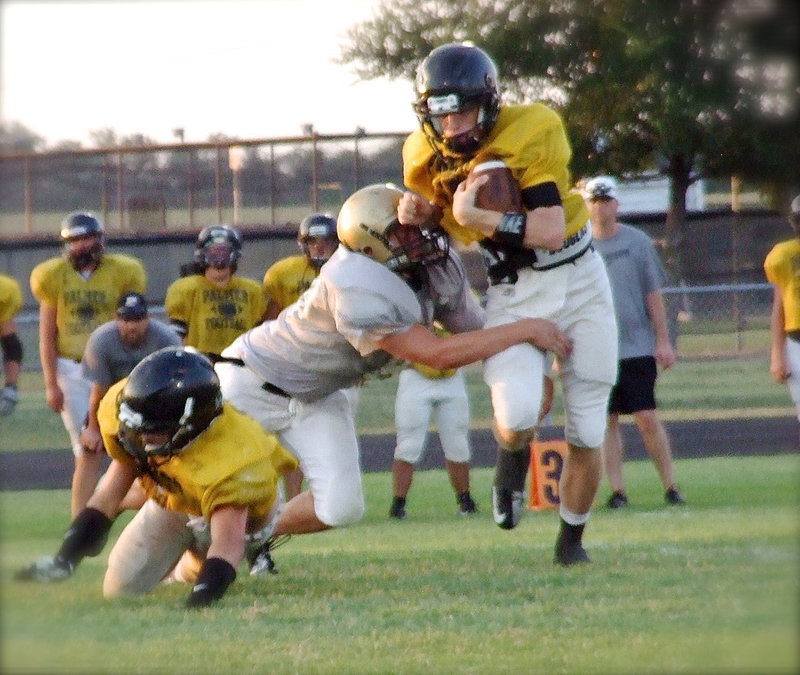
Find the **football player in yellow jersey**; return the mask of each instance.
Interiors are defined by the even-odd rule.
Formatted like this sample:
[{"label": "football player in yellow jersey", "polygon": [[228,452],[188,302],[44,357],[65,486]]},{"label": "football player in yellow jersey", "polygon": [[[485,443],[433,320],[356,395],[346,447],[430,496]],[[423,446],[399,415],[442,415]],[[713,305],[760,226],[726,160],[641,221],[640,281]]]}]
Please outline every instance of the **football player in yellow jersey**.
[{"label": "football player in yellow jersey", "polygon": [[767,279],[774,286],[773,301],[770,325],[771,343],[770,372],[777,383],[786,383],[800,419],[800,194],[791,202],[789,220],[795,235],[791,239],[775,244],[765,259],[764,268]]},{"label": "football player in yellow jersey", "polygon": [[331,256],[339,244],[336,229],[337,225],[335,217],[327,213],[313,213],[302,220],[298,230],[297,242],[303,254],[289,256],[274,263],[266,272],[263,279],[263,287],[268,300],[266,318],[270,320],[276,318],[280,311],[297,300],[318,275],[321,267]]},{"label": "football player in yellow jersey", "polygon": [[205,228],[199,233],[193,259],[195,273],[177,280],[170,285],[166,293],[165,308],[171,324],[183,338],[185,345],[194,347],[214,361],[225,347],[241,334],[258,324],[264,319],[266,300],[261,286],[256,280],[236,276],[242,245],[242,234],[228,225],[213,225]]},{"label": "football player in yellow jersey", "polygon": [[[568,565],[590,562],[581,540],[602,475],[601,452],[606,422],[606,406],[617,368],[617,331],[610,288],[603,261],[592,249],[587,209],[579,192],[572,188],[568,164],[572,153],[559,115],[542,104],[501,106],[496,65],[484,51],[470,44],[451,43],[434,49],[417,69],[415,108],[421,128],[408,137],[403,147],[404,179],[408,190],[398,206],[398,218],[403,225],[418,225],[438,218],[451,235],[464,243],[478,242],[486,262],[491,285],[487,297],[487,328],[525,317],[551,318],[573,341],[573,353],[559,365],[566,413],[565,435],[569,448],[560,483],[560,529],[555,548],[555,564]],[[492,498],[495,522],[504,530],[515,527],[522,513],[530,447],[542,402],[546,354],[529,345],[516,345],[484,361],[484,379],[491,389],[495,433],[499,448]],[[476,190],[488,180],[483,176],[466,188],[465,178],[478,163],[500,159],[509,167],[520,187],[524,210],[504,214],[475,207]]]},{"label": "football player in yellow jersey", "polygon": [[121,501],[136,478],[140,477],[148,500],[121,533],[110,554],[103,585],[104,597],[148,593],[168,575],[179,556],[191,550],[202,562],[186,606],[203,607],[218,600],[234,580],[243,557],[259,552],[271,536],[281,503],[278,486],[281,474],[298,466],[296,460],[253,420],[222,401],[219,382],[209,359],[190,348],[167,347],[144,358],[126,378],[112,386],[102,400],[98,414],[105,446],[112,459],[106,478],[68,528],[57,555],[43,558],[17,573],[17,579],[45,582],[67,579],[84,557],[97,555],[102,550]]},{"label": "football player in yellow jersey", "polygon": [[45,260],[32,270],[30,280],[32,293],[40,303],[39,318],[39,348],[48,405],[53,411],[60,413],[71,442],[75,459],[71,506],[73,518],[82,509],[95,487],[101,459],[100,453],[85,449],[80,440],[80,431],[87,417],[91,382],[83,377],[80,361],[90,334],[100,325],[114,318],[119,297],[130,291],[144,293],[147,282],[146,272],[140,261],[127,255],[105,253],[104,226],[98,218],[87,212],[72,212],[62,222],[60,235],[64,248],[64,256]]},{"label": "football player in yellow jersey", "polygon": [[0,348],[2,349],[3,361],[4,387],[0,390],[0,417],[8,416],[13,412],[18,400],[17,386],[23,358],[23,347],[16,331],[16,325],[14,319],[22,306],[23,300],[20,284],[14,279],[6,275],[0,274]]}]

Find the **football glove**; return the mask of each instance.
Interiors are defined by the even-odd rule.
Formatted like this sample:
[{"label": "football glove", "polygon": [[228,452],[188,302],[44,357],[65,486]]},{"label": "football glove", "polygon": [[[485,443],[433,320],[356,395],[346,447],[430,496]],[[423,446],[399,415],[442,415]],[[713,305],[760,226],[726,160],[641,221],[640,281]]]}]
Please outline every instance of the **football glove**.
[{"label": "football glove", "polygon": [[18,401],[18,393],[16,388],[12,385],[6,385],[0,392],[0,417],[8,416],[12,413]]},{"label": "football glove", "polygon": [[27,567],[20,570],[15,574],[15,579],[19,581],[32,581],[46,583],[61,581],[66,579],[72,575],[74,568],[69,562],[57,556],[47,556],[39,559]]}]

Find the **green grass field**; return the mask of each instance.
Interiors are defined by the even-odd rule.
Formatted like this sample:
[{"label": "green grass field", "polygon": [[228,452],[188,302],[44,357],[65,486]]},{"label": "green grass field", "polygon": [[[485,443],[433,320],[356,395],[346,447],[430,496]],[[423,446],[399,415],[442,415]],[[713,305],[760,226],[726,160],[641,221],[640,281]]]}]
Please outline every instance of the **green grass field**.
[{"label": "green grass field", "polygon": [[86,560],[71,580],[50,587],[12,582],[12,572],[34,558],[56,551],[68,509],[67,491],[0,493],[2,609],[2,673],[796,673],[800,667],[798,656],[798,510],[800,458],[793,456],[683,460],[677,466],[689,507],[665,507],[652,465],[631,461],[626,468],[633,506],[621,512],[596,509],[585,536],[594,564],[580,569],[556,569],[551,561],[558,516],[552,511],[528,514],[514,532],[499,531],[486,511],[491,470],[474,470],[473,483],[482,512],[475,518],[459,517],[443,471],[419,472],[410,496],[407,521],[388,521],[389,474],[365,475],[368,514],[354,527],[293,538],[274,554],[281,574],[267,579],[247,577],[244,569],[219,606],[191,613],[183,610],[186,586],[165,586],[144,597],[108,601],[101,598],[101,582],[108,548],[98,558]]}]

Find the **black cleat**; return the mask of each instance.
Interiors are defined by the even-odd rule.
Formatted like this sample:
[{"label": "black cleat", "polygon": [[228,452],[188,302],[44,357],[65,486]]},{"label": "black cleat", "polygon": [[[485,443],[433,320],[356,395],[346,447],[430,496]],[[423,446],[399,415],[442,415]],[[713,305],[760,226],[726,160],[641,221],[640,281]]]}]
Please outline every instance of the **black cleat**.
[{"label": "black cleat", "polygon": [[405,498],[398,497],[394,497],[389,513],[389,517],[396,519],[401,520],[406,518],[405,502]]},{"label": "black cleat", "polygon": [[667,504],[672,505],[685,505],[686,502],[678,490],[676,486],[671,486],[665,493],[665,500]]},{"label": "black cleat", "polygon": [[473,515],[478,513],[478,509],[476,504],[468,491],[458,495],[457,499],[459,507],[459,513],[462,515]]},{"label": "black cleat", "polygon": [[524,499],[524,492],[520,491],[513,491],[508,489],[492,486],[492,502],[493,516],[496,523],[501,529],[509,530],[515,528],[521,518]]},{"label": "black cleat", "polygon": [[569,546],[559,546],[557,545],[554,558],[554,564],[566,567],[576,565],[591,563],[591,560],[585,550],[579,542]]},{"label": "black cleat", "polygon": [[614,491],[608,500],[607,503],[608,508],[613,509],[617,509],[629,506],[628,505],[628,500],[625,494],[619,491]]}]

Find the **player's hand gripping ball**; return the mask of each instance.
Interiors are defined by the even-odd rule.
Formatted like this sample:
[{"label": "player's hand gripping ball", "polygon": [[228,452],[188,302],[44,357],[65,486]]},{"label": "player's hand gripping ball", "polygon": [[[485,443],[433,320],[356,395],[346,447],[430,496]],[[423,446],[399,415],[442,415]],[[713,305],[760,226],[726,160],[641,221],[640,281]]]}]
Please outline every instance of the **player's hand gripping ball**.
[{"label": "player's hand gripping ball", "polygon": [[477,165],[470,173],[465,181],[468,187],[483,175],[488,176],[488,180],[478,188],[474,205],[482,209],[503,213],[522,212],[523,208],[520,187],[507,165],[501,160],[490,160]]}]

